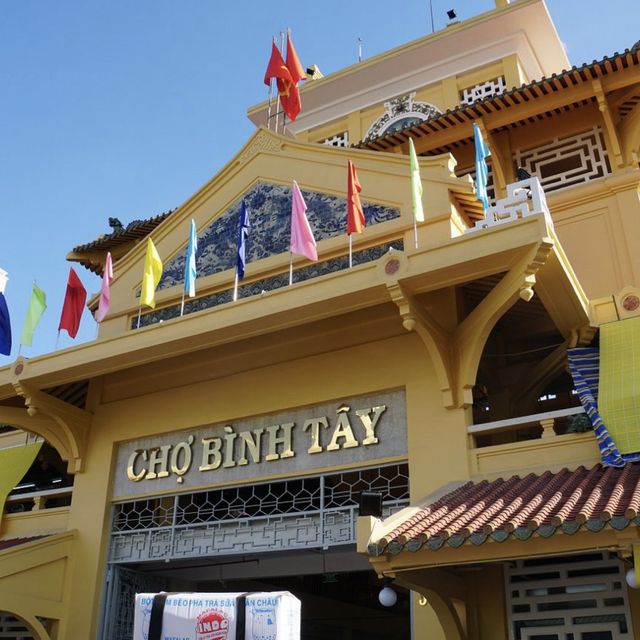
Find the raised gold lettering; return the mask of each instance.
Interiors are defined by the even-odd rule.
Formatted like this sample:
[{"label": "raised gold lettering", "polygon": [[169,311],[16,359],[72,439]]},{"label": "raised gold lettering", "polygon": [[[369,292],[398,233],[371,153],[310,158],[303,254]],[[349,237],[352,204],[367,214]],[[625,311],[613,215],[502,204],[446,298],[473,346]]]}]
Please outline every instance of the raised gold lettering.
[{"label": "raised gold lettering", "polygon": [[303,431],[311,430],[311,445],[307,451],[310,454],[315,454],[323,451],[320,440],[320,427],[329,428],[327,417],[323,416],[318,418],[312,418],[305,421],[303,425]]},{"label": "raised gold lettering", "polygon": [[[386,405],[374,406],[370,409],[357,410],[356,415],[360,418],[365,430],[365,437],[361,444],[365,446],[374,444],[378,444],[379,440],[375,434],[375,430],[381,415],[387,409]],[[373,411],[373,418],[369,415]]]},{"label": "raised gold lettering", "polygon": [[236,466],[236,462],[234,460],[234,443],[237,437],[237,435],[234,431],[232,426],[228,425],[224,426],[225,435],[225,440],[224,457],[223,468],[228,468]]},{"label": "raised gold lettering", "polygon": [[[179,484],[183,482],[183,477],[188,471],[191,465],[192,459],[192,453],[191,446],[194,440],[194,436],[189,436],[186,442],[179,442],[174,448],[171,455],[171,472],[177,476],[176,480]],[[182,462],[179,461],[182,456]]]},{"label": "raised gold lettering", "polygon": [[169,452],[171,448],[171,445],[162,445],[162,446],[149,449],[149,469],[146,475],[146,479],[148,480],[167,477],[169,476],[168,466],[169,458]]},{"label": "raised gold lettering", "polygon": [[199,471],[209,471],[218,469],[220,467],[222,460],[221,450],[222,444],[221,438],[203,438],[202,441],[203,448],[202,457],[202,462],[199,467]]},{"label": "raised gold lettering", "polygon": [[[338,450],[341,448],[351,448],[358,447],[358,442],[354,435],[348,416],[349,407],[344,406],[337,409],[337,423],[333,435],[329,444],[327,447],[327,451],[333,451]],[[338,443],[338,438],[344,438],[344,442],[341,447]]]},{"label": "raised gold lettering", "polygon": [[132,452],[129,458],[128,462],[127,471],[127,475],[128,479],[134,482],[140,482],[144,477],[147,470],[143,468],[137,473],[135,469],[136,459],[140,456],[143,461],[147,462],[147,451],[143,449],[137,449]]},{"label": "raised gold lettering", "polygon": [[[269,438],[268,453],[265,457],[265,461],[273,461],[279,459],[290,458],[295,456],[292,446],[292,433],[295,423],[286,423],[279,425],[274,425],[266,428]],[[282,453],[278,454],[277,449],[278,445],[282,445]],[[282,428],[283,435],[277,435]]]},{"label": "raised gold lettering", "polygon": [[261,437],[264,430],[261,428],[250,431],[244,431],[239,433],[240,441],[240,457],[238,461],[238,466],[243,466],[249,464],[246,455],[248,449],[253,463],[259,463],[261,454]]}]

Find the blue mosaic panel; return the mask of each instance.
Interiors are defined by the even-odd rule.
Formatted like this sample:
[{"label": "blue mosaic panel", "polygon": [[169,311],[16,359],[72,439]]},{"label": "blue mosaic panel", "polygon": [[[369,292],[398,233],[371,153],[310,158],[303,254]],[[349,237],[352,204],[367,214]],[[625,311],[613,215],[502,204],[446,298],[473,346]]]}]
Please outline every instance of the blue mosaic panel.
[{"label": "blue mosaic panel", "polygon": [[[348,254],[330,260],[314,263],[298,269],[294,269],[293,276],[293,284],[337,271],[349,268]],[[289,285],[289,276],[288,272],[240,285],[238,289],[238,298],[246,298]],[[185,315],[231,302],[234,289],[230,288],[210,295],[192,299],[186,299],[184,311]],[[377,260],[392,248],[400,251],[404,249],[403,240],[398,240],[359,251],[353,253],[352,260],[354,266]],[[163,321],[178,317],[180,313],[180,303],[144,314],[140,319],[140,327],[148,326]],[[137,315],[131,321],[131,329],[137,328]]]},{"label": "blue mosaic panel", "polygon": [[[251,227],[246,256],[247,264],[270,256],[288,252],[290,239],[291,197],[291,186],[259,182],[244,196],[249,212]],[[239,218],[242,199],[238,199],[232,206],[215,220],[198,238],[198,248],[196,256],[198,278],[235,268],[235,263],[239,229]],[[338,197],[311,191],[302,191],[308,209],[307,215],[317,242],[346,233],[346,198]],[[183,283],[187,237],[185,239],[185,250],[164,266],[164,273],[158,288],[163,289]],[[366,225],[370,226],[400,217],[400,211],[395,208],[363,203]],[[248,275],[252,271],[248,265]]]}]

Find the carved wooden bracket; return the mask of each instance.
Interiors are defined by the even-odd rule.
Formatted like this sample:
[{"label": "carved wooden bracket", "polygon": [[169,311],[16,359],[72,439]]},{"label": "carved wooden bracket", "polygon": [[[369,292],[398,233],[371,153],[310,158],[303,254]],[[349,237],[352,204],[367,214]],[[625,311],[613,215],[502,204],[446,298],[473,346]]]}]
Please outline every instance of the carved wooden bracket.
[{"label": "carved wooden bracket", "polygon": [[27,384],[18,380],[13,383],[16,393],[24,399],[27,416],[15,415],[11,423],[26,429],[43,437],[58,451],[63,459],[67,460],[69,473],[74,473],[82,471],[88,433],[93,415],[88,411],[78,408],[37,389],[31,387]]},{"label": "carved wooden bracket", "polygon": [[386,286],[391,299],[397,306],[405,329],[416,332],[426,347],[436,372],[442,395],[443,405],[447,408],[459,408],[472,405],[472,390],[475,383],[480,359],[488,337],[495,324],[519,298],[528,302],[534,295],[533,288],[536,282],[536,273],[545,262],[553,246],[552,240],[543,240],[529,249],[512,267],[499,282],[472,311],[451,331],[445,329],[414,298],[400,279],[408,272],[407,257],[401,252],[394,252],[384,257],[379,264],[379,274]]},{"label": "carved wooden bracket", "polygon": [[624,166],[624,161],[621,144],[608,102],[601,83],[600,79],[594,79],[592,82],[593,91],[598,103],[599,110],[602,114],[603,121],[609,138],[612,154],[618,167]]}]

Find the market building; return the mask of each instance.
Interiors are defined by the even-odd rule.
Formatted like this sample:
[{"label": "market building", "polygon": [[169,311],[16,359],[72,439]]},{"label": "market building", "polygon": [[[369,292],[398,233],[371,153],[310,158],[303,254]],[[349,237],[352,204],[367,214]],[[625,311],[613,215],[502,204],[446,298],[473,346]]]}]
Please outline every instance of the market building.
[{"label": "market building", "polygon": [[[101,274],[108,250],[116,261],[111,306],[95,341],[0,368],[0,456],[5,500],[0,522],[0,629],[8,638],[120,640],[131,637],[135,591],[293,591],[303,602],[303,638],[599,639],[632,638],[640,628],[640,596],[624,582],[639,538],[640,466],[605,467],[567,369],[567,349],[604,344],[599,326],[616,325],[633,334],[640,304],[640,195],[640,46],[580,67],[571,67],[543,0],[496,1],[495,9],[333,74],[308,82],[301,90],[303,109],[296,121],[276,131],[266,103],[248,109],[257,130],[222,170],[178,208],[74,248],[67,258]],[[318,246],[318,263],[295,257],[289,285],[289,222],[293,179],[303,190]],[[165,264],[155,309],[143,312],[138,328],[138,301],[147,236],[152,238]],[[347,160],[357,165],[367,227],[354,237],[351,269],[345,226]],[[491,150],[489,187],[493,205],[485,214],[474,190],[473,122],[478,124]],[[186,243],[192,218],[198,229],[198,292],[180,315]],[[232,301],[238,218],[243,199],[252,216],[246,275]],[[420,157],[426,219],[414,229],[407,156],[410,137]],[[362,492],[382,495],[381,517],[358,515]],[[399,601],[386,609],[377,600],[384,577],[391,578]]]}]

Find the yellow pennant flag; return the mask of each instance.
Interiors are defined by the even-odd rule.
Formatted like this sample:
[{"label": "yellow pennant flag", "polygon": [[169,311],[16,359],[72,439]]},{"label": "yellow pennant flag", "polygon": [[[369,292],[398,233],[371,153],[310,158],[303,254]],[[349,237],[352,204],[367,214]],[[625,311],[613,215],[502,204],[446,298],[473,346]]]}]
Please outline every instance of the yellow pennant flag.
[{"label": "yellow pennant flag", "polygon": [[163,265],[158,253],[151,239],[147,237],[147,246],[144,266],[144,270],[141,290],[140,303],[155,309],[155,291],[161,278],[163,271]]}]

